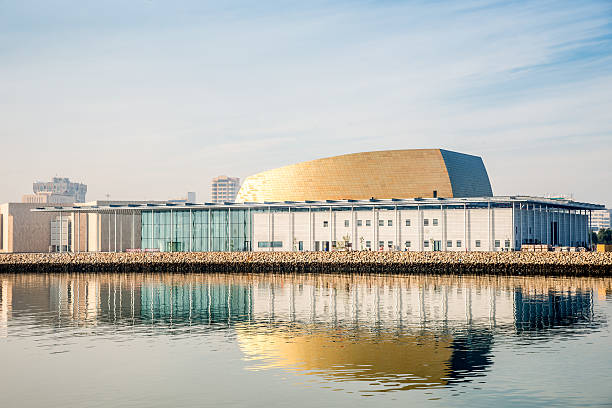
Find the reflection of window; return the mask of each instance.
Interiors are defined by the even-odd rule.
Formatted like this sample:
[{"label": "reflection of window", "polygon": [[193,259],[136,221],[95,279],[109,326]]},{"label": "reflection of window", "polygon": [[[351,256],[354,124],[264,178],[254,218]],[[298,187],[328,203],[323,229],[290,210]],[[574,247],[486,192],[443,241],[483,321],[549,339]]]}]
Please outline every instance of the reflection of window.
[{"label": "reflection of window", "polygon": [[328,221],[323,221],[323,227],[328,227]]},{"label": "reflection of window", "polygon": [[447,241],[447,247],[450,247],[448,248],[452,247],[452,241],[448,240],[450,241]]},{"label": "reflection of window", "polygon": [[410,221],[410,219],[406,219],[405,221],[405,225],[408,226],[412,225],[411,224]]},{"label": "reflection of window", "polygon": [[495,240],[495,247],[498,248],[500,247],[500,240]]},{"label": "reflection of window", "polygon": [[423,225],[426,226],[430,225],[429,224],[429,219],[424,219],[423,221]]},{"label": "reflection of window", "polygon": [[410,248],[411,246],[411,241],[406,241],[405,243],[405,247]]},{"label": "reflection of window", "polygon": [[424,247],[427,247],[425,248],[429,247],[429,241],[424,241]]},{"label": "reflection of window", "polygon": [[457,240],[456,243],[456,247],[460,247],[462,246],[462,242],[461,240]]},{"label": "reflection of window", "polygon": [[438,219],[433,219],[433,226],[437,226],[438,224]]},{"label": "reflection of window", "polygon": [[393,221],[392,220],[388,220],[388,221],[387,225],[390,226],[394,225],[393,224]]},{"label": "reflection of window", "polygon": [[349,227],[349,220],[345,220],[344,223],[344,225],[345,227]]},{"label": "reflection of window", "polygon": [[357,220],[357,226],[362,226],[362,220]]},{"label": "reflection of window", "polygon": [[384,226],[384,220],[379,220],[378,223],[379,226]]},{"label": "reflection of window", "polygon": [[475,242],[475,246],[478,247],[482,246],[481,245],[481,241],[480,240],[476,240]]},{"label": "reflection of window", "polygon": [[366,226],[371,226],[371,220],[366,220]]},{"label": "reflection of window", "polygon": [[366,248],[371,248],[371,241],[366,241],[365,246],[366,244]]}]

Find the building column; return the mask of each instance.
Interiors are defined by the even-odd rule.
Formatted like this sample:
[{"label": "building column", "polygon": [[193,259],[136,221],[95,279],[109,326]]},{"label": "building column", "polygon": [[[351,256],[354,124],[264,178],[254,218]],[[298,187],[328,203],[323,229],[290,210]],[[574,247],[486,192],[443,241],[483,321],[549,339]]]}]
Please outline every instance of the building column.
[{"label": "building column", "polygon": [[491,203],[489,200],[488,205],[488,250],[491,251],[492,251],[492,242],[491,223]]},{"label": "building column", "polygon": [[268,247],[269,245],[268,251],[273,251],[272,244],[272,217],[271,208],[272,207],[268,206]]},{"label": "building column", "polygon": [[333,248],[332,245],[334,235],[333,232],[333,225],[334,227],[333,219],[333,215],[332,208],[330,205],[329,212],[329,226],[330,232],[329,251],[331,252]]},{"label": "building column", "polygon": [[233,251],[231,237],[231,208],[228,208],[227,211],[227,224],[228,228],[227,235],[227,247],[230,252]]},{"label": "building column", "polygon": [[400,251],[401,249],[400,237],[399,222],[400,224],[398,209],[396,204],[394,211],[395,211],[395,244],[393,249],[395,250],[396,246]]},{"label": "building column", "polygon": [[189,212],[189,252],[192,252],[192,240],[193,242],[192,233],[192,209],[190,209]]},{"label": "building column", "polygon": [[424,246],[423,241],[424,243],[423,230],[423,218],[422,213],[420,207],[420,205],[417,205],[417,215],[418,231],[419,247],[420,251],[424,251]]},{"label": "building column", "polygon": [[446,232],[446,225],[445,214],[443,205],[441,205],[441,217],[440,222],[441,224],[442,246],[443,251],[447,251]]},{"label": "building column", "polygon": [[314,250],[313,235],[313,225],[312,208],[313,207],[309,206],[309,250],[312,251]]},{"label": "building column", "polygon": [[468,204],[464,203],[464,243],[465,251],[467,252],[469,249],[469,243],[467,235],[467,205]]},{"label": "building column", "polygon": [[63,236],[63,228],[62,215],[62,211],[60,211],[59,214],[60,235],[59,251],[60,253],[62,252]]},{"label": "building column", "polygon": [[[132,220],[131,239],[131,248],[134,249],[135,247],[135,217],[136,211],[135,209],[132,213]],[[142,236],[141,239],[142,241]]]},{"label": "building column", "polygon": [[515,219],[515,204],[513,200],[512,205],[512,221],[511,226],[512,224],[511,235],[511,248],[516,251],[515,229],[516,222]]}]

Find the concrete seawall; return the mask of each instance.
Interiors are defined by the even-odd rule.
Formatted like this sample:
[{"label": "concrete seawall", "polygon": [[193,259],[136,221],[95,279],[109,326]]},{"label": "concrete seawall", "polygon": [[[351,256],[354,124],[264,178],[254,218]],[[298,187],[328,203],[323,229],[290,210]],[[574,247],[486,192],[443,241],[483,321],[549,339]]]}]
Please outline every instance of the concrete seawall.
[{"label": "concrete seawall", "polygon": [[534,275],[601,276],[612,276],[612,253],[581,252],[575,253],[538,252],[377,252],[354,251],[349,252],[228,252],[178,253],[112,253],[44,254],[0,254],[0,273],[18,273],[31,272],[46,273],[69,272],[143,272],[147,273],[168,272],[184,273],[197,272],[228,272],[247,273],[251,272],[312,273],[334,273],[341,272],[364,273],[402,273],[467,274]]}]

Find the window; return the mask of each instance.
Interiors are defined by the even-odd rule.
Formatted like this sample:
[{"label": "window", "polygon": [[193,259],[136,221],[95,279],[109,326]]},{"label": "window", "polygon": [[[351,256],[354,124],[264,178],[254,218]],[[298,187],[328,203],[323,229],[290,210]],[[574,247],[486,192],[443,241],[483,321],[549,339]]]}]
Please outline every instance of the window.
[{"label": "window", "polygon": [[258,243],[258,247],[261,248],[271,248],[269,247],[275,248],[279,248],[283,246],[282,241],[271,241],[273,242],[265,241],[259,241]]},{"label": "window", "polygon": [[510,240],[505,240],[505,247],[508,248],[510,247]]},{"label": "window", "polygon": [[366,248],[370,249],[371,247],[371,241],[366,241],[365,246],[366,244]]},{"label": "window", "polygon": [[299,251],[303,251],[304,249],[303,241],[299,241],[298,245],[298,249]]},{"label": "window", "polygon": [[433,219],[433,226],[437,226],[438,224],[438,219]]},{"label": "window", "polygon": [[429,247],[429,241],[424,241],[424,247],[427,248]]},{"label": "window", "polygon": [[405,243],[405,247],[408,248],[412,247],[411,246],[411,241],[406,241]]},{"label": "window", "polygon": [[349,220],[345,220],[344,223],[344,225],[345,227],[349,227]]},{"label": "window", "polygon": [[384,241],[379,241],[379,248],[384,247]]},{"label": "window", "polygon": [[405,226],[409,226],[411,225],[410,220],[411,219],[406,219],[405,222]]},{"label": "window", "polygon": [[429,226],[429,219],[424,219],[423,221],[423,225],[425,226]]},{"label": "window", "polygon": [[496,248],[498,248],[502,245],[500,245],[500,240],[495,240],[494,244]]},{"label": "window", "polygon": [[476,240],[475,243],[475,247],[479,247],[481,246],[481,242],[480,240]]},{"label": "window", "polygon": [[388,226],[392,226],[393,225],[393,221],[392,220],[388,220],[387,224]]},{"label": "window", "polygon": [[336,242],[337,241],[332,241],[332,248],[336,248],[337,247]]},{"label": "window", "polygon": [[371,220],[366,220],[366,226],[371,226]]},{"label": "window", "polygon": [[391,248],[393,247],[393,241],[388,241],[388,247]]},{"label": "window", "polygon": [[529,227],[529,234],[532,234],[532,227]]},{"label": "window", "polygon": [[357,226],[362,226],[362,220],[357,220]]},{"label": "window", "polygon": [[452,247],[452,241],[450,240],[448,241],[447,242],[447,247],[450,248]]},{"label": "window", "polygon": [[328,227],[328,221],[323,221],[323,227]]},{"label": "window", "polygon": [[460,248],[462,246],[462,242],[461,240],[457,240],[456,243],[456,247]]},{"label": "window", "polygon": [[384,220],[379,220],[378,223],[379,226],[384,226]]}]

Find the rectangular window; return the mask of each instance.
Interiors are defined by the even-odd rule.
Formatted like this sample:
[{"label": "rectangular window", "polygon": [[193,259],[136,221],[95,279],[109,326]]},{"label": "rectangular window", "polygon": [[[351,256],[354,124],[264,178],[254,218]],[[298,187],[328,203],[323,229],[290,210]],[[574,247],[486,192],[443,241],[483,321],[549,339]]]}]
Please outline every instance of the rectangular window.
[{"label": "rectangular window", "polygon": [[393,225],[393,221],[392,220],[388,220],[387,224],[388,226],[392,226]]},{"label": "rectangular window", "polygon": [[362,226],[362,220],[357,220],[357,226]]},{"label": "rectangular window", "polygon": [[505,240],[505,247],[508,248],[510,247],[510,240]]},{"label": "rectangular window", "polygon": [[366,244],[366,248],[370,249],[371,247],[371,241],[366,241],[365,246]]},{"label": "rectangular window", "polygon": [[332,241],[332,248],[336,248],[337,244],[336,246],[336,241]]},{"label": "rectangular window", "polygon": [[349,220],[345,220],[344,223],[344,225],[345,227],[349,227]]},{"label": "rectangular window", "polygon": [[496,248],[499,248],[501,246],[500,241],[501,240],[495,240],[495,241],[494,243]]},{"label": "rectangular window", "polygon": [[303,241],[299,241],[298,245],[298,249],[299,251],[303,251],[304,249]]},{"label": "rectangular window", "polygon": [[423,246],[426,248],[430,247],[429,246],[429,241],[424,241]]},{"label": "rectangular window", "polygon": [[425,226],[429,226],[429,219],[424,219],[423,221],[423,225]]},{"label": "rectangular window", "polygon": [[437,226],[438,224],[438,219],[433,219],[433,226]]},{"label": "rectangular window", "polygon": [[379,244],[379,248],[383,248],[384,246],[384,241],[379,241],[378,246]]},{"label": "rectangular window", "polygon": [[283,246],[282,241],[271,241],[273,242],[265,241],[259,241],[258,244],[258,248],[271,248],[269,247],[275,248],[279,248]]},{"label": "rectangular window", "polygon": [[410,226],[411,224],[410,219],[406,219],[405,222],[405,226]]},{"label": "rectangular window", "polygon": [[450,240],[448,241],[447,242],[447,247],[450,248],[452,247],[452,241]]},{"label": "rectangular window", "polygon": [[476,240],[475,243],[475,247],[479,247],[481,246],[481,242],[480,240]]},{"label": "rectangular window", "polygon": [[384,220],[379,220],[378,223],[379,226],[384,226]]},{"label": "rectangular window", "polygon": [[391,248],[393,247],[393,241],[388,241],[388,247]]},{"label": "rectangular window", "polygon": [[366,220],[366,226],[371,226],[371,220],[367,219],[369,220]]},{"label": "rectangular window", "polygon": [[412,247],[411,246],[411,241],[406,241],[405,243],[405,247],[408,248]]},{"label": "rectangular window", "polygon": [[328,221],[323,221],[323,227],[328,227]]},{"label": "rectangular window", "polygon": [[461,240],[457,240],[456,243],[456,247],[460,248],[462,246],[462,242]]}]

